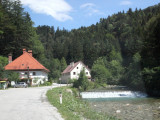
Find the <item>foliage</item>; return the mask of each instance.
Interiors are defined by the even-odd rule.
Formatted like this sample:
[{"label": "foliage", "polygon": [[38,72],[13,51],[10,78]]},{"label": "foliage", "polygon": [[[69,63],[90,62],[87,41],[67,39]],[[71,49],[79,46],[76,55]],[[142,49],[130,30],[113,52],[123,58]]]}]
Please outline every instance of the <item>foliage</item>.
[{"label": "foliage", "polygon": [[148,68],[144,68],[142,72],[144,81],[145,82],[145,86],[148,94],[154,96],[160,96],[160,91],[159,93],[160,89],[159,85],[160,83],[160,79],[159,81],[160,75],[160,67],[155,67],[150,69]]},{"label": "foliage", "polygon": [[[82,27],[76,30],[67,31],[66,29],[61,30],[58,28],[54,31],[54,27],[44,26],[39,26],[37,29],[37,34],[41,36],[40,39],[44,46],[47,52],[46,53],[48,58],[52,57],[60,59],[64,58],[68,64],[73,61],[81,60],[91,68],[92,66],[92,78],[103,84],[107,82],[109,84],[121,84],[126,85],[133,88],[139,88],[144,89],[144,80],[142,76],[142,71],[145,67],[149,68],[154,67],[158,67],[160,61],[158,52],[160,47],[158,42],[159,38],[159,16],[160,10],[159,8],[160,4],[147,8],[143,10],[139,9],[134,10],[130,9],[125,13],[123,12],[119,12],[107,18],[101,18],[99,22],[96,23],[96,25],[92,25],[88,27]],[[139,62],[135,61],[134,58],[138,53],[141,57]],[[103,64],[99,63],[95,63],[98,58],[103,58]]]},{"label": "foliage", "polygon": [[86,91],[87,90],[89,86],[89,82],[87,77],[85,73],[85,69],[83,69],[80,73],[78,80],[74,81],[73,86],[74,87],[78,88],[82,91]]},{"label": "foliage", "polygon": [[8,62],[8,58],[1,56],[0,57],[0,63],[4,68],[5,64],[6,66]]},{"label": "foliage", "polygon": [[15,72],[9,71],[8,70],[7,75],[8,81],[13,81],[18,82],[19,80],[19,74]]},{"label": "foliage", "polygon": [[68,82],[68,84],[71,84],[77,81],[77,79],[69,79]]},{"label": "foliage", "polygon": [[9,0],[2,0],[0,6],[0,46],[0,51],[1,51],[0,55],[6,56],[10,53],[14,54],[13,55],[13,59],[19,57],[17,56],[21,55],[23,47],[24,48],[31,49],[33,50],[33,54],[36,58],[40,60],[44,57],[41,56],[44,56],[44,48],[42,44],[38,38],[35,28],[33,27],[33,23],[31,20],[30,15],[26,12],[24,12],[24,10],[20,1],[21,0],[13,0],[15,1]]},{"label": "foliage", "polygon": [[47,81],[46,81],[41,85],[48,86],[49,86],[53,84]]},{"label": "foliage", "polygon": [[103,58],[98,58],[97,61],[94,62],[91,72],[92,77],[94,78],[97,84],[103,84],[103,83],[107,84],[109,81],[111,77],[111,74],[105,66],[105,64],[103,60]]},{"label": "foliage", "polygon": [[59,78],[61,74],[61,64],[59,60],[57,59],[53,59],[55,58],[51,59],[50,63],[49,61],[50,64],[48,64],[48,69],[50,69],[49,78],[55,79],[59,79]]},{"label": "foliage", "polygon": [[7,76],[6,77],[7,72],[4,70],[4,66],[8,63],[8,59],[6,57],[0,56],[0,78],[6,78]]},{"label": "foliage", "polygon": [[5,72],[3,67],[0,63],[0,78],[4,78],[5,76]]},{"label": "foliage", "polygon": [[127,85],[132,88],[140,90],[145,90],[144,83],[143,78],[142,80],[141,65],[141,57],[139,53],[136,53],[133,57],[133,62],[131,63],[130,64],[128,68],[127,68],[125,73],[123,77],[122,76],[122,80],[121,82],[125,85]]},{"label": "foliage", "polygon": [[37,84],[36,83],[38,82],[39,78],[40,77],[36,77],[33,79],[33,83]]},{"label": "foliage", "polygon": [[[47,94],[48,99],[51,104],[56,107],[61,114],[64,119],[67,120],[79,120],[83,119],[100,120],[116,120],[116,118],[107,116],[107,115],[102,113],[98,113],[93,110],[90,107],[89,109],[89,105],[87,101],[84,101],[72,95],[68,92],[67,93],[67,89],[72,89],[73,93],[77,96],[77,92],[79,92],[75,89],[74,89],[67,87],[63,87],[59,88],[55,88],[51,90],[48,91]],[[59,95],[60,91],[62,94],[62,99],[63,97],[62,104],[59,103]]]},{"label": "foliage", "polygon": [[160,90],[160,86],[158,86],[159,82],[159,76],[160,56],[158,53],[160,52],[160,41],[159,43],[160,37],[160,14],[158,14],[150,19],[147,23],[145,27],[145,31],[144,42],[145,40],[144,48],[142,50],[142,63],[143,69],[142,74],[145,85],[146,90],[149,95],[154,96],[160,96],[159,92]]},{"label": "foliage", "polygon": [[110,61],[112,62],[109,62],[108,68],[109,66],[108,70],[109,68],[111,75],[111,80],[107,83],[111,84],[115,84],[113,85],[118,84],[119,84],[119,80],[120,80],[123,74],[123,71],[124,69],[119,61],[115,60]]},{"label": "foliage", "polygon": [[62,72],[66,69],[67,65],[66,61],[64,57],[63,56],[60,62],[61,64],[61,72]]}]

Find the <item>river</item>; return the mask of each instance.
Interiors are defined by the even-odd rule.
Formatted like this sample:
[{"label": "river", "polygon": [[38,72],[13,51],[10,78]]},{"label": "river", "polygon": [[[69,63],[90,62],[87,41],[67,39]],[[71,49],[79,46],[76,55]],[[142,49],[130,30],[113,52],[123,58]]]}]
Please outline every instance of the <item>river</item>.
[{"label": "river", "polygon": [[[82,97],[85,97],[86,94],[86,98],[82,98],[85,100],[89,101],[89,103],[92,109],[98,112],[102,112],[111,116],[114,116],[122,120],[160,120],[160,99],[156,98],[150,98],[145,96],[145,94],[141,94],[137,96],[133,96],[135,92],[128,91],[126,91],[118,94],[120,95],[118,96],[117,92],[112,93],[112,95],[111,96],[107,95],[107,93],[111,94],[111,92],[100,92],[102,93],[96,92],[88,92],[83,94]],[[95,97],[98,96],[97,98]]]}]

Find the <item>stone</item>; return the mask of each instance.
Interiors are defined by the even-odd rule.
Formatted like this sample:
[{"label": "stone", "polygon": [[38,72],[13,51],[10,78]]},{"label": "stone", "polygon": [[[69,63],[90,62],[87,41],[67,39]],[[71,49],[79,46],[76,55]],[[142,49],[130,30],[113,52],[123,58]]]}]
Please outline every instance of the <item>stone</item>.
[{"label": "stone", "polygon": [[73,93],[71,89],[66,89],[66,92],[70,93],[72,96]]},{"label": "stone", "polygon": [[116,113],[120,113],[121,111],[120,110],[116,110]]},{"label": "stone", "polygon": [[126,106],[129,106],[131,104],[126,104]]}]

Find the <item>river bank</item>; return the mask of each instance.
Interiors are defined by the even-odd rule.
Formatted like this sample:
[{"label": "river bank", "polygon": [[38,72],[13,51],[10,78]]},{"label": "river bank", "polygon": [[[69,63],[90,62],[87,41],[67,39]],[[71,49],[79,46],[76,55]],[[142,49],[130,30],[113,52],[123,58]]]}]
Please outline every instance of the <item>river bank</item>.
[{"label": "river bank", "polygon": [[[78,93],[76,89],[73,89],[69,87],[58,87],[60,88],[55,88],[47,92],[47,96],[50,103],[58,109],[58,111],[62,116],[65,120],[118,120],[114,117],[110,117],[109,114],[105,114],[101,112],[95,111],[91,108],[90,107],[89,103],[86,101],[85,101],[78,97]],[[62,93],[62,104],[60,104],[60,93]]]},{"label": "river bank", "polygon": [[123,120],[159,120],[160,118],[160,99],[146,98],[126,98],[108,99],[104,99],[101,98],[97,99],[87,99],[88,102],[89,100],[90,106],[91,108],[98,112],[102,112],[102,113],[111,115]]},{"label": "river bank", "polygon": [[160,120],[160,99],[156,98],[151,98],[145,93],[138,91],[133,91],[128,88],[124,86],[108,86],[108,87],[101,89],[96,89],[81,93],[82,97],[90,103],[90,107],[94,110],[102,113],[111,115],[123,120]]}]

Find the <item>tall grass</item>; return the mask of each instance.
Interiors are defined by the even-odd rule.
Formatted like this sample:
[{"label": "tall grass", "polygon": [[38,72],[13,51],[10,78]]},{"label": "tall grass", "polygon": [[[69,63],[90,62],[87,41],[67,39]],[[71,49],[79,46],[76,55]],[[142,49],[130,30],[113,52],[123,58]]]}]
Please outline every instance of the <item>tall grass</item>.
[{"label": "tall grass", "polygon": [[[116,118],[112,117],[108,117],[108,116],[102,113],[93,111],[89,106],[88,102],[76,97],[77,95],[77,90],[72,88],[66,87],[62,87],[58,88],[55,88],[47,92],[48,99],[52,105],[56,107],[61,114],[62,116],[65,120],[97,120],[116,120]],[[60,104],[59,97],[60,92],[62,93],[63,102],[64,103]],[[67,92],[67,89],[72,89],[73,93],[73,95],[69,92]]]}]

